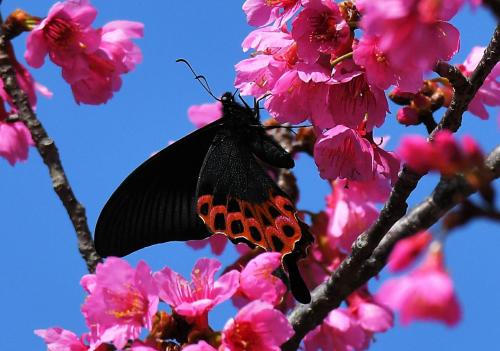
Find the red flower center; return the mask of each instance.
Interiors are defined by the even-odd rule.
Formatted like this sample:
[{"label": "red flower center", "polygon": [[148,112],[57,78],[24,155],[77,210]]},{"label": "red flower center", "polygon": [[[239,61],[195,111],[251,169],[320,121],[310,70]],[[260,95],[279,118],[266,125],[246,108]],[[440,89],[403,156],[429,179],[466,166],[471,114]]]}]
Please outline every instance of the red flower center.
[{"label": "red flower center", "polygon": [[322,42],[335,42],[338,38],[340,33],[337,29],[337,23],[339,19],[327,12],[323,12],[317,16],[314,16],[310,19],[313,30],[310,36],[311,42],[315,41]]},{"label": "red flower center", "polygon": [[260,351],[263,349],[263,345],[261,345],[260,338],[256,333],[254,329],[251,324],[247,322],[241,323],[235,322],[234,326],[231,331],[230,335],[228,335],[227,340],[232,350],[245,351]]},{"label": "red flower center", "polygon": [[64,48],[70,46],[70,44],[75,42],[79,29],[74,23],[67,20],[63,18],[53,18],[44,28],[44,33],[46,37],[50,44],[54,46],[62,47]]}]

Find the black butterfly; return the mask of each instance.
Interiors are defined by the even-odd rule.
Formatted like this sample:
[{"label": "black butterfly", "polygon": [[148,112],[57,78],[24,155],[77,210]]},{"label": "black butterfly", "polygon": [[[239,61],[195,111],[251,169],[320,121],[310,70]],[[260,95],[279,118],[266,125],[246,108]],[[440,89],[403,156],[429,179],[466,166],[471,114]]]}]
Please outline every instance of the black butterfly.
[{"label": "black butterfly", "polygon": [[231,92],[222,95],[223,117],[172,144],[151,157],[128,176],[109,199],[99,217],[95,232],[95,243],[97,251],[101,256],[123,256],[147,246],[168,241],[182,241],[204,239],[215,233],[222,233],[234,242],[245,242],[252,246],[259,246],[266,250],[280,252],[283,256],[282,261],[288,273],[292,292],[298,301],[305,303],[310,302],[310,294],[299,273],[296,261],[306,255],[306,249],[313,240],[307,226],[297,216],[297,211],[289,198],[270,177],[256,159],[278,168],[292,168],[294,164],[293,158],[265,130],[259,119],[258,107],[253,109],[236,103]]}]

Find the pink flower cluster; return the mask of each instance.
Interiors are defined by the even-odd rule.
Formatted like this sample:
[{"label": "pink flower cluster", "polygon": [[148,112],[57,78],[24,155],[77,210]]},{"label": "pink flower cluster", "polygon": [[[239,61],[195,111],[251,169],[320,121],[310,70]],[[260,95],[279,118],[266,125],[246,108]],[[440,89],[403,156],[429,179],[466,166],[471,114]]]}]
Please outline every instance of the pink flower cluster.
[{"label": "pink flower cluster", "polygon": [[[459,49],[459,32],[448,21],[456,14],[464,1],[398,0],[389,2],[369,0],[357,1],[355,8],[348,1],[338,4],[333,0],[279,1],[247,0],[243,6],[250,24],[260,26],[249,34],[242,44],[244,50],[254,50],[252,57],[237,63],[235,84],[243,94],[259,97],[266,96],[265,107],[279,122],[298,123],[308,120],[316,127],[317,143],[314,156],[322,177],[331,180],[338,178],[363,181],[383,178],[393,182],[399,169],[399,162],[395,156],[373,142],[373,129],[383,124],[389,107],[383,91],[393,84],[401,91],[416,93],[422,86],[423,76],[440,60],[449,60]],[[484,94],[478,98],[482,102],[493,105],[496,73],[489,80],[488,97]],[[364,32],[359,38],[354,35],[357,23]]]},{"label": "pink flower cluster", "polygon": [[46,55],[57,65],[61,67],[63,77],[70,85],[76,102],[96,105],[107,102],[121,86],[121,75],[130,72],[143,58],[140,50],[130,39],[143,38],[143,23],[124,21],[115,21],[105,24],[102,28],[96,29],[91,26],[98,12],[88,0],[72,1],[67,0],[53,5],[48,14],[31,32],[28,37],[25,58],[29,65],[36,68],[42,66]]},{"label": "pink flower cluster", "polygon": [[[79,337],[72,332],[61,328],[51,328],[34,332],[46,341],[49,351],[66,350],[84,351],[122,349],[126,348],[135,351],[158,351],[157,346],[149,339],[143,341],[139,338],[144,328],[152,333],[154,317],[158,314],[159,300],[167,303],[177,315],[182,317],[196,332],[209,333],[208,312],[215,306],[229,299],[239,290],[252,301],[242,307],[235,317],[226,322],[218,350],[279,350],[279,346],[293,335],[293,330],[284,315],[272,306],[280,301],[285,289],[284,285],[279,286],[271,277],[272,268],[280,264],[279,257],[272,253],[259,256],[241,273],[235,270],[230,271],[215,279],[215,275],[222,265],[217,260],[202,258],[195,264],[189,281],[167,267],[157,272],[153,273],[146,263],[141,261],[135,269],[122,259],[111,257],[97,267],[96,274],[85,275],[80,282],[88,294],[82,307],[82,312],[90,332]],[[215,348],[204,341],[185,347],[192,350]],[[267,288],[274,289],[275,293],[266,291]],[[256,275],[263,281],[255,281]]]},{"label": "pink flower cluster", "polygon": [[389,2],[385,1],[359,0],[355,3],[362,13],[361,27],[364,31],[363,36],[354,51],[354,58],[357,63],[365,67],[368,81],[382,89],[386,89],[392,84],[397,84],[402,91],[416,92],[420,88],[424,72],[431,70],[438,60],[448,61],[459,50],[459,32],[454,26],[447,22],[454,16],[462,5],[463,0],[436,1],[432,0],[398,0]]},{"label": "pink flower cluster", "polygon": [[350,296],[347,308],[339,308],[330,312],[321,325],[306,335],[304,341],[305,351],[326,350],[355,350],[360,351],[368,348],[375,332],[385,332],[393,326],[393,314],[388,308],[381,304],[374,301],[369,295],[364,297],[362,293],[355,293]]},{"label": "pink flower cluster", "polygon": [[446,130],[437,133],[432,143],[429,143],[423,136],[405,136],[402,140],[398,152],[402,159],[412,168],[418,172],[423,173],[433,170],[438,171],[444,175],[449,176],[453,175],[458,172],[464,172],[475,167],[479,167],[483,166],[484,156],[479,146],[473,138],[469,136],[464,136],[462,142],[462,146],[458,144],[452,133]]},{"label": "pink flower cluster", "polygon": [[[400,277],[390,279],[383,284],[376,296],[376,300],[399,312],[402,325],[406,325],[415,320],[433,320],[442,322],[449,326],[455,326],[461,319],[461,308],[454,290],[453,282],[445,268],[441,244],[435,241],[429,248],[426,256],[421,264],[411,272]],[[408,266],[423,252],[429,241],[429,234],[424,232],[399,242],[394,249],[390,259],[390,267],[397,267],[398,270]]]}]

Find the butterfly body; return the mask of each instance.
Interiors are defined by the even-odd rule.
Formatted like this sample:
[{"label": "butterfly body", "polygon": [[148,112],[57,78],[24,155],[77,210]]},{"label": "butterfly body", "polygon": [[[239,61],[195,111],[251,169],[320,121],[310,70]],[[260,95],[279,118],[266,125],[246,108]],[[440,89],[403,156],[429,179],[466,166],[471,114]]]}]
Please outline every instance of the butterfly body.
[{"label": "butterfly body", "polygon": [[167,241],[181,241],[202,239],[214,234],[224,234],[233,242],[244,242],[267,250],[280,252],[289,274],[293,293],[299,301],[307,302],[310,297],[296,266],[297,259],[305,256],[307,247],[313,240],[306,226],[297,216],[297,211],[292,201],[276,184],[263,168],[261,163],[278,168],[292,168],[295,164],[290,154],[268,135],[259,120],[258,109],[252,109],[235,102],[231,93],[227,93],[222,96],[223,115],[220,119],[192,133],[162,150],[137,168],[118,188],[105,206],[98,220],[95,233],[96,250],[103,256],[115,255],[122,256],[146,246]]}]

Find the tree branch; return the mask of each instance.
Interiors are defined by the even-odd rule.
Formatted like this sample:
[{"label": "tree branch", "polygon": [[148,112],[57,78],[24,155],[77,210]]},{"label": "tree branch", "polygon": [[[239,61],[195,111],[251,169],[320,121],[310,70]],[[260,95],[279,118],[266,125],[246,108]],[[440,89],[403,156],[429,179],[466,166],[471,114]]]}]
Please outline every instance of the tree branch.
[{"label": "tree branch", "polygon": [[[351,260],[345,263],[347,260],[343,262],[344,268],[339,268],[327,281],[316,288],[312,294],[312,302],[308,305],[300,305],[289,315],[289,320],[296,332],[294,337],[282,346],[282,350],[296,350],[302,339],[308,332],[316,327],[332,309],[337,308],[346,297],[379,273],[386,264],[387,258],[396,242],[423,229],[427,229],[435,223],[449,210],[476,191],[460,175],[450,179],[441,179],[431,195],[404,217],[398,220],[387,233],[368,259],[360,264],[351,256]],[[500,177],[500,145],[487,158],[486,163],[489,173],[485,179],[491,181]]]},{"label": "tree branch", "polygon": [[[399,219],[405,215],[407,207],[406,201],[419,182],[423,175],[416,173],[404,166],[400,173],[388,199],[375,223],[367,230],[359,236],[353,245],[351,254],[342,262],[338,268],[327,281],[319,285],[312,293],[312,300],[310,304],[297,306],[289,315],[289,320],[295,330],[295,334],[289,341],[282,345],[282,349],[286,351],[296,350],[304,336],[322,322],[331,310],[336,309],[346,297],[367,280],[361,281],[361,268],[370,257],[384,236]],[[467,110],[468,105],[483,83],[485,79],[498,61],[500,56],[500,31],[498,25],[493,36],[480,62],[470,78],[467,84],[454,86],[455,92],[451,103],[438,125],[431,134],[429,138],[431,141],[439,129],[448,129],[454,132],[460,127],[463,113]]]},{"label": "tree branch", "polygon": [[[398,221],[389,231],[374,251],[371,257],[362,265],[357,278],[358,281],[365,281],[378,274],[385,265],[388,257],[394,246],[398,241],[406,237],[410,236],[423,229],[427,229],[443,217],[445,213],[458,204],[477,191],[461,176],[457,176],[450,179],[442,178],[430,196],[428,197],[417,206],[407,215]],[[497,146],[490,154],[486,160],[485,164],[489,172],[484,179],[487,181],[492,181],[500,177],[500,146]]]},{"label": "tree branch", "polygon": [[85,261],[89,272],[94,272],[97,264],[101,259],[95,250],[94,245],[87,222],[85,208],[79,203],[74,194],[66,176],[60,158],[58,150],[53,140],[48,136],[46,131],[32,109],[27,97],[23,90],[20,88],[16,78],[16,73],[8,54],[8,47],[9,43],[1,29],[2,20],[0,14],[0,76],[4,84],[4,89],[12,99],[17,111],[17,118],[27,126],[35,143],[37,149],[44,162],[48,167],[53,187],[59,198],[66,209],[77,235],[79,250],[82,257]]},{"label": "tree branch", "polygon": [[[456,81],[460,85],[454,86],[454,95],[451,103],[437,127],[430,136],[431,141],[439,130],[446,129],[450,130],[454,132],[458,130],[461,124],[463,114],[467,109],[468,105],[500,58],[500,26],[497,26],[490,42],[484,53],[482,58],[468,80],[468,84],[466,84],[460,79],[455,78],[450,81]],[[438,68],[442,66],[442,63],[438,63]],[[446,78],[450,79],[450,74]]]}]

